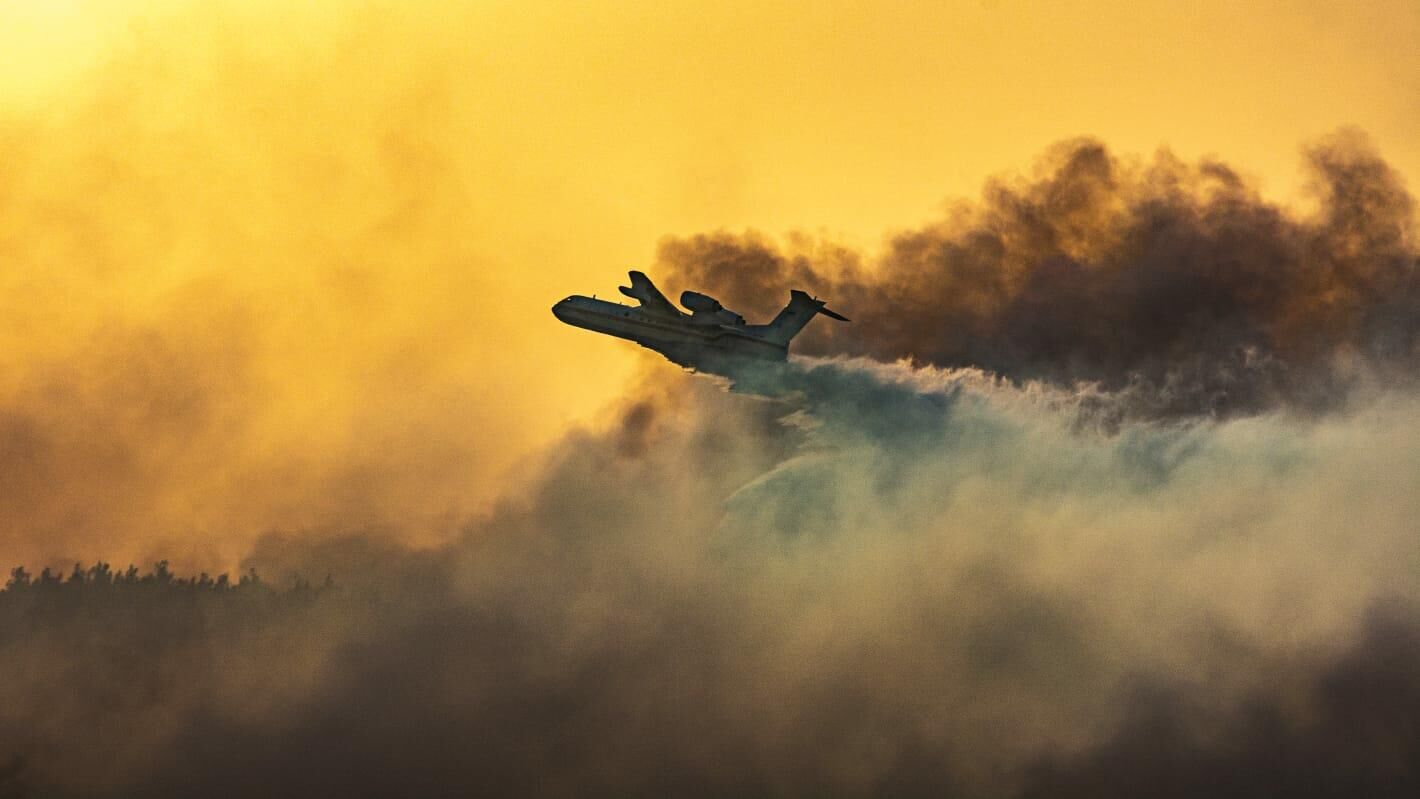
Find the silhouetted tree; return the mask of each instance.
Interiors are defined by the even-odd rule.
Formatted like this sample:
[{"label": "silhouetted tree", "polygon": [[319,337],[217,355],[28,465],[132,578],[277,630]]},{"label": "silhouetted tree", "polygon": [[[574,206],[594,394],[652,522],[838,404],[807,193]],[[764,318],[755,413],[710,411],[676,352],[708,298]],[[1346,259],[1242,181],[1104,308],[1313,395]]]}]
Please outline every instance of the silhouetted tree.
[{"label": "silhouetted tree", "polygon": [[17,566],[10,571],[10,578],[5,587],[8,590],[21,589],[29,587],[31,580],[30,574],[25,570],[23,566]]}]

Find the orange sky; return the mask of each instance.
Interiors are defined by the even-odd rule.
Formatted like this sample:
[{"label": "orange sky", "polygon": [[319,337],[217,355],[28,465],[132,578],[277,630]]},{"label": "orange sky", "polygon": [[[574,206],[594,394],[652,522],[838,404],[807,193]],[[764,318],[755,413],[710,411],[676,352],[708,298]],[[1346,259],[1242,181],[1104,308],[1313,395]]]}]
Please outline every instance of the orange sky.
[{"label": "orange sky", "polygon": [[800,2],[547,3],[543,2],[0,1],[0,432],[0,561],[170,557],[199,566],[230,564],[261,531],[406,524],[426,541],[510,486],[509,472],[570,425],[591,420],[634,379],[637,350],[556,324],[547,307],[566,293],[613,293],[626,268],[648,266],[661,236],[753,227],[776,236],[801,229],[872,250],[887,232],[929,220],[947,198],[975,195],[985,177],[1024,168],[1054,140],[1085,134],[1141,156],[1165,146],[1190,159],[1213,154],[1235,164],[1278,199],[1299,195],[1299,146],[1344,125],[1362,127],[1414,188],[1420,176],[1420,8],[1414,0],[1366,2],[964,2],[960,3]]}]

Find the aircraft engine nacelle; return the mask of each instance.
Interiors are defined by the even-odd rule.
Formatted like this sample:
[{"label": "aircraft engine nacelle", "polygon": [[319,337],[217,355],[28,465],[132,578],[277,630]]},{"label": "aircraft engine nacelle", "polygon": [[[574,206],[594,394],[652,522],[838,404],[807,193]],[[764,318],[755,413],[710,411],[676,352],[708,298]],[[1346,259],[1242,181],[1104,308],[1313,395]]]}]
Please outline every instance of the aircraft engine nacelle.
[{"label": "aircraft engine nacelle", "polygon": [[723,310],[721,303],[713,298],[693,291],[684,291],[680,298],[681,305],[692,312],[701,313],[713,313]]}]

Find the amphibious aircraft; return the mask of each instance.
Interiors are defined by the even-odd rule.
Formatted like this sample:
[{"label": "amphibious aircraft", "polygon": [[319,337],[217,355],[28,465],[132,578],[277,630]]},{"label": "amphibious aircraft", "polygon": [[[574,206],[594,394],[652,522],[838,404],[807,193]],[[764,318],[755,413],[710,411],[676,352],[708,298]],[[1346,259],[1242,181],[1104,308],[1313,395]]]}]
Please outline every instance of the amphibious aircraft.
[{"label": "amphibious aircraft", "polygon": [[552,307],[555,317],[570,325],[625,339],[658,352],[678,365],[701,371],[726,374],[745,361],[786,361],[790,340],[818,313],[846,323],[845,317],[827,308],[825,303],[800,290],[791,290],[789,302],[769,324],[748,325],[742,316],[723,307],[719,301],[698,292],[684,291],[679,301],[689,314],[674,306],[642,271],[629,271],[631,285],[619,287],[621,293],[639,302],[634,306],[578,295],[569,296]]}]

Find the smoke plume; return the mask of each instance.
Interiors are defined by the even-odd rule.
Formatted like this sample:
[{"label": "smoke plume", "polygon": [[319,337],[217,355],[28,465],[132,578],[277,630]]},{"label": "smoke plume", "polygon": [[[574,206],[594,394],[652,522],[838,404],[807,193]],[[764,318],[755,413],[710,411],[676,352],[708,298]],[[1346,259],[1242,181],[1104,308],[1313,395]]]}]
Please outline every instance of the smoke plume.
[{"label": "smoke plume", "polygon": [[855,320],[853,326],[815,325],[794,346],[804,353],[861,355],[949,367],[976,366],[1017,381],[1036,380],[1130,392],[1130,414],[1149,418],[1253,413],[1281,407],[1311,412],[1333,407],[1359,379],[1359,370],[1407,383],[1416,365],[1420,299],[1413,199],[1361,133],[1350,131],[1322,140],[1304,152],[1315,209],[1304,214],[1265,200],[1233,167],[1212,160],[1190,165],[1163,151],[1149,161],[1116,157],[1099,141],[1062,142],[1041,160],[1032,176],[994,180],[977,203],[959,202],[938,223],[896,234],[880,258],[801,238],[788,251],[757,235],[710,234],[663,242],[658,267],[672,285],[707,289],[733,307],[763,317],[773,314],[791,286],[823,295]]}]

